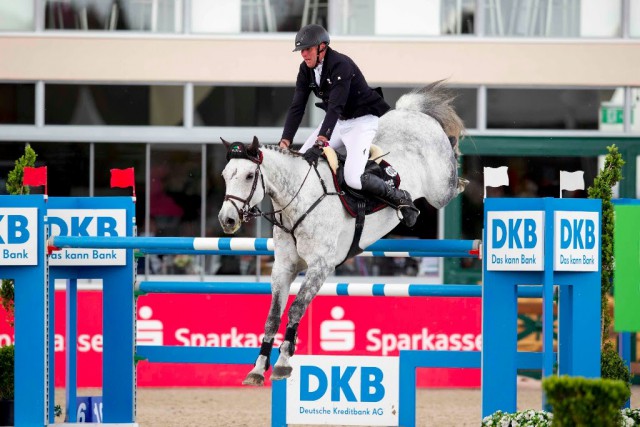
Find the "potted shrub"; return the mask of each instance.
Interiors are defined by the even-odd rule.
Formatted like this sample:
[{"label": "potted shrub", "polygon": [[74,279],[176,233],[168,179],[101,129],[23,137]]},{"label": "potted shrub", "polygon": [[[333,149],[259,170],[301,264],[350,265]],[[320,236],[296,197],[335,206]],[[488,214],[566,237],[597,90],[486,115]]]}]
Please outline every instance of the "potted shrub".
[{"label": "potted shrub", "polygon": [[612,187],[622,179],[622,167],[625,163],[616,146],[607,146],[608,151],[604,167],[595,179],[592,187],[588,189],[588,198],[598,198],[602,200],[602,222],[601,277],[601,307],[602,327],[601,334],[602,340],[601,377],[605,379],[622,380],[629,388],[631,379],[630,372],[619,354],[611,337],[612,313],[609,297],[612,293],[613,283],[612,279],[615,267],[613,234],[614,224],[614,211],[612,201]]},{"label": "potted shrub", "polygon": [[616,427],[621,425],[622,415],[620,409],[630,395],[629,384],[622,380],[600,379],[589,379],[581,377],[557,376],[552,376],[544,379],[542,384],[549,403],[553,409],[553,424],[560,426],[573,426],[590,425],[606,427]]}]

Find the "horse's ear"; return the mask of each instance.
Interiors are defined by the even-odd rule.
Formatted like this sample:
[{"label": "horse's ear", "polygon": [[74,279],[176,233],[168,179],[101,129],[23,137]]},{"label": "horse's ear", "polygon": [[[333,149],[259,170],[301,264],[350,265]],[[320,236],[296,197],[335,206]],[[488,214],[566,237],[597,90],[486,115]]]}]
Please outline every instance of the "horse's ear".
[{"label": "horse's ear", "polygon": [[228,149],[230,145],[230,143],[225,140],[221,137],[220,138],[224,145],[227,150],[228,150]]},{"label": "horse's ear", "polygon": [[257,154],[259,149],[259,142],[257,137],[255,136],[254,135],[253,140],[249,148],[248,149],[249,152]]}]

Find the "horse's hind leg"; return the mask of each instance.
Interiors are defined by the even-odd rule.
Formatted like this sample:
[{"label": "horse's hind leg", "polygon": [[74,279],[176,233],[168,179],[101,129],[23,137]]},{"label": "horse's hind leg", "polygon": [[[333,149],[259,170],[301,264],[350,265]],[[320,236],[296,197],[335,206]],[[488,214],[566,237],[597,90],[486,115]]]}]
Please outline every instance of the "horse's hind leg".
[{"label": "horse's hind leg", "polygon": [[287,302],[290,286],[299,271],[296,264],[290,259],[287,261],[282,261],[287,257],[277,257],[272,270],[272,298],[270,307],[265,326],[265,333],[258,357],[253,368],[248,374],[244,380],[243,385],[263,386],[264,382],[264,373],[270,368],[270,356],[274,341],[275,336],[280,326],[282,314]]},{"label": "horse's hind leg", "polygon": [[278,380],[287,378],[291,375],[292,369],[289,360],[294,354],[298,326],[301,319],[313,299],[320,289],[326,278],[334,269],[333,265],[329,265],[326,259],[319,258],[310,264],[300,289],[294,301],[289,309],[287,326],[284,340],[280,347],[280,354],[271,374],[271,380]]}]

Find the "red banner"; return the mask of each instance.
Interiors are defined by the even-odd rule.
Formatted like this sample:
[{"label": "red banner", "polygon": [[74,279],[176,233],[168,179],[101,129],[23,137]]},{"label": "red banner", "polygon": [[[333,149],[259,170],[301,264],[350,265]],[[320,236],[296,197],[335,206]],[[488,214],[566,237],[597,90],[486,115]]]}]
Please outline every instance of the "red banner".
[{"label": "red banner", "polygon": [[[392,297],[322,297],[315,298],[299,327],[297,354],[371,355],[394,356],[402,349],[447,350],[481,350],[481,298],[448,298],[432,297],[414,298]],[[268,295],[167,295],[158,294],[138,297],[137,344],[142,345],[177,345],[243,347],[256,347],[256,358],[270,301]],[[138,365],[138,386],[170,387],[239,386],[251,366],[187,364],[153,364],[142,361]],[[102,294],[98,291],[80,291],[78,297],[78,387],[100,387],[102,382]],[[436,387],[480,387],[480,369],[419,369],[417,386]],[[55,299],[55,385],[63,387],[65,352],[68,346],[64,331],[65,319],[65,291],[57,291]],[[13,342],[13,332],[5,320],[5,313],[0,309],[0,346]],[[275,341],[278,346],[283,337],[285,317]]]}]

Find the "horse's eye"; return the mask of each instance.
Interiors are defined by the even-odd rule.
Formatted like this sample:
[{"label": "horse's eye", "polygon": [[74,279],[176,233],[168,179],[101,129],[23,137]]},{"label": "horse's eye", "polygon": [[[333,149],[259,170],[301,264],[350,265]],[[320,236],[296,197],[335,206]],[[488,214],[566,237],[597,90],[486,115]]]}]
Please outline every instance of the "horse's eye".
[{"label": "horse's eye", "polygon": [[254,178],[254,174],[253,173],[249,173],[246,178],[246,180],[252,180]]}]

